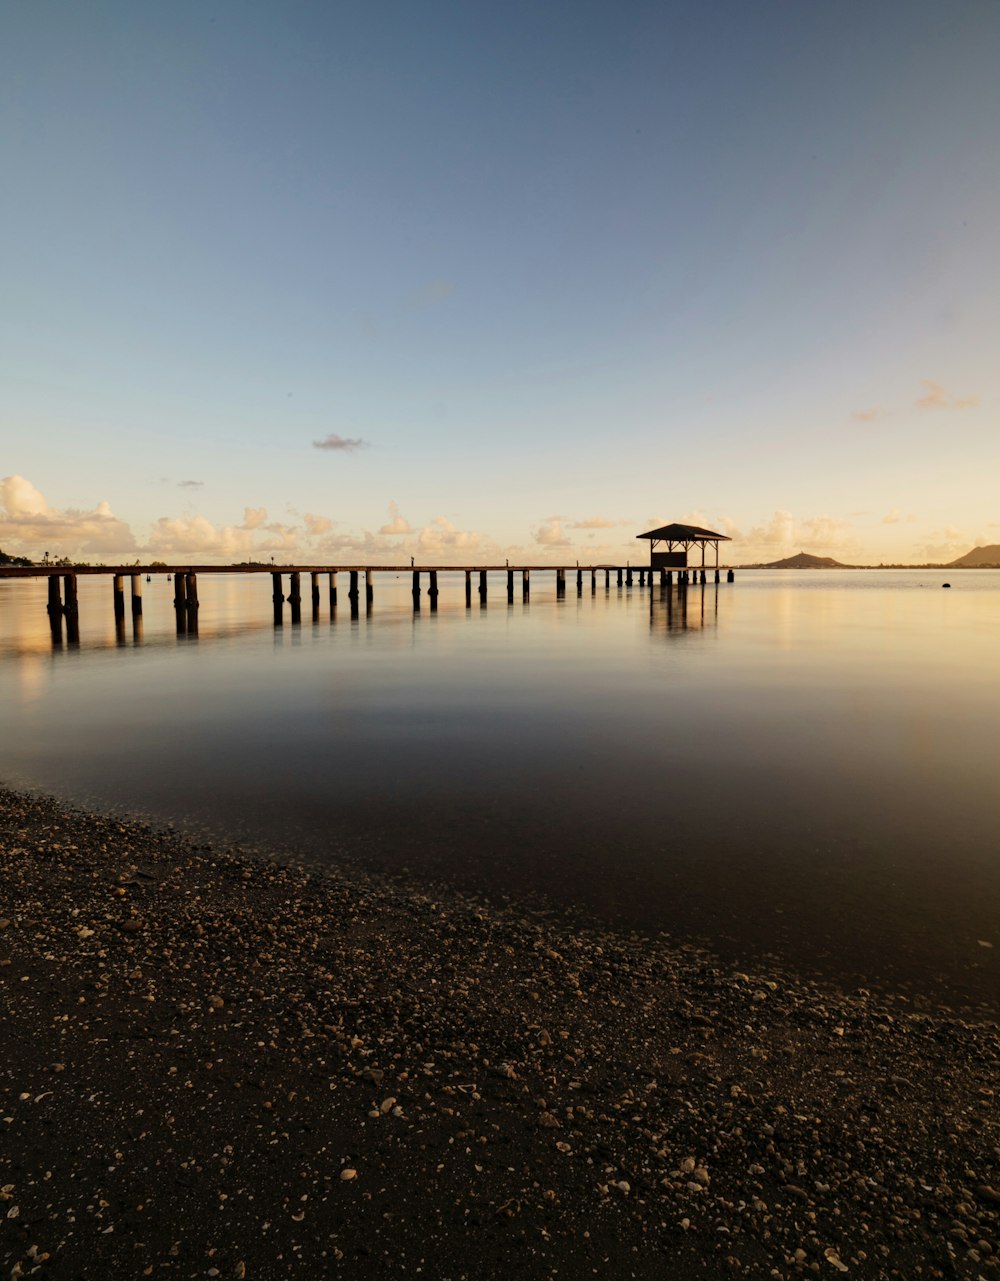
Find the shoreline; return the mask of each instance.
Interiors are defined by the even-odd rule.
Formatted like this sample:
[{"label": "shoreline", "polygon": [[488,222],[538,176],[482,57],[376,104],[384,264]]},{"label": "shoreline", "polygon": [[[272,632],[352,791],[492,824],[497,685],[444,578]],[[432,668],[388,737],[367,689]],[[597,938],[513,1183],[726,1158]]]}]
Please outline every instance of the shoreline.
[{"label": "shoreline", "polygon": [[1000,1277],[1000,1134],[996,1110],[1000,1033],[996,1020],[914,1010],[892,993],[839,990],[780,971],[739,972],[701,948],[479,898],[454,888],[420,886],[353,869],[321,871],[214,849],[140,823],[72,810],[54,800],[0,789],[0,1085],[5,1143],[0,1261],[11,1276],[401,1276],[438,1278],[735,1276]]}]

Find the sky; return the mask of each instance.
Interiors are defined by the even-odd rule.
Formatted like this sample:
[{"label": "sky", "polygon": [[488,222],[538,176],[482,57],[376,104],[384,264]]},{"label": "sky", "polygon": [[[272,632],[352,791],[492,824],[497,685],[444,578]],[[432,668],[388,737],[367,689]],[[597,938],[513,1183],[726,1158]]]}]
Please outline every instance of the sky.
[{"label": "sky", "polygon": [[158,5],[119,0],[16,0],[5,9],[0,47],[0,549],[100,561],[368,563],[601,562],[647,557],[635,534],[676,519],[730,534],[736,564],[804,551],[855,563],[946,560],[1000,538],[1000,12],[997,0],[808,0],[503,1],[177,0]]}]

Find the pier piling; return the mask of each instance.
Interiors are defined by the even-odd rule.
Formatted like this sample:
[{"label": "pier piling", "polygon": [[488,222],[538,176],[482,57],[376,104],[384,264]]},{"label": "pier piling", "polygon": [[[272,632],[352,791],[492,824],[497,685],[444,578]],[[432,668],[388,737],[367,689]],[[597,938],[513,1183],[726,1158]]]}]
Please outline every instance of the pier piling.
[{"label": "pier piling", "polygon": [[290,606],[291,620],[293,624],[301,624],[301,594],[300,571],[293,571],[290,575],[290,587],[288,599]]},{"label": "pier piling", "polygon": [[79,624],[77,586],[77,579],[75,574],[64,575],[63,583],[64,587],[64,611],[67,629],[67,642],[74,643],[79,643]]},{"label": "pier piling", "polygon": [[528,601],[530,596],[530,570],[525,567],[522,571],[522,601]]},{"label": "pier piling", "polygon": [[141,574],[132,574],[130,579],[131,591],[131,609],[133,620],[142,615],[143,610],[142,591],[142,578]]}]

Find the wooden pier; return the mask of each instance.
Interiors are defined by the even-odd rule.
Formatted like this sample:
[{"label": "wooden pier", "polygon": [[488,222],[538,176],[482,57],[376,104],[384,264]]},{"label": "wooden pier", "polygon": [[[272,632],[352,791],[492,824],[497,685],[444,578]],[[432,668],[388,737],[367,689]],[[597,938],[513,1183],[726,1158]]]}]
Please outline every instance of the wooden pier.
[{"label": "wooden pier", "polygon": [[[25,566],[0,566],[0,579],[47,578],[47,609],[53,638],[61,640],[64,623],[68,643],[79,642],[78,578],[100,576],[111,579],[111,601],[117,634],[124,640],[127,614],[131,614],[134,635],[141,636],[143,621],[143,580],[168,577],[172,580],[177,633],[198,634],[198,577],[225,574],[270,574],[272,582],[273,619],[276,626],[284,624],[286,604],[291,624],[301,624],[303,578],[308,576],[310,609],[313,621],[321,617],[324,585],[330,619],[337,614],[339,583],[346,577],[350,617],[359,617],[363,597],[366,615],[372,612],[375,596],[375,575],[410,575],[413,610],[420,611],[425,584],[430,611],[437,610],[440,574],[464,575],[464,602],[471,609],[474,583],[480,607],[487,604],[491,576],[504,575],[507,602],[512,604],[519,589],[522,601],[530,600],[532,576],[554,575],[557,600],[565,597],[568,574],[575,581],[576,595],[583,596],[585,584],[594,595],[602,579],[604,590],[652,586],[655,580],[663,587],[684,590],[691,584],[734,580],[734,569],[726,566],[673,568],[627,565],[411,565],[241,565]],[[125,580],[129,581],[129,603],[126,607]]]}]

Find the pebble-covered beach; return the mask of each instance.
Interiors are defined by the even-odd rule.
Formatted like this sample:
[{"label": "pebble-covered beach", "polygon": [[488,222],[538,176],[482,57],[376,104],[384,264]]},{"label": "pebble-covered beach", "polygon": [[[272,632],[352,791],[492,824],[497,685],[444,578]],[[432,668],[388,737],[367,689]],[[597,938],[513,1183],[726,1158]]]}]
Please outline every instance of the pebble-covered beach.
[{"label": "pebble-covered beach", "polygon": [[920,1010],[889,992],[835,990],[779,970],[742,972],[681,940],[621,933],[555,912],[345,871],[320,873],[238,852],[195,846],[175,834],[0,790],[0,1259],[3,1278],[416,1277],[445,1281],[503,1278],[927,1277],[1000,1278],[1000,1036],[995,1011]]}]

